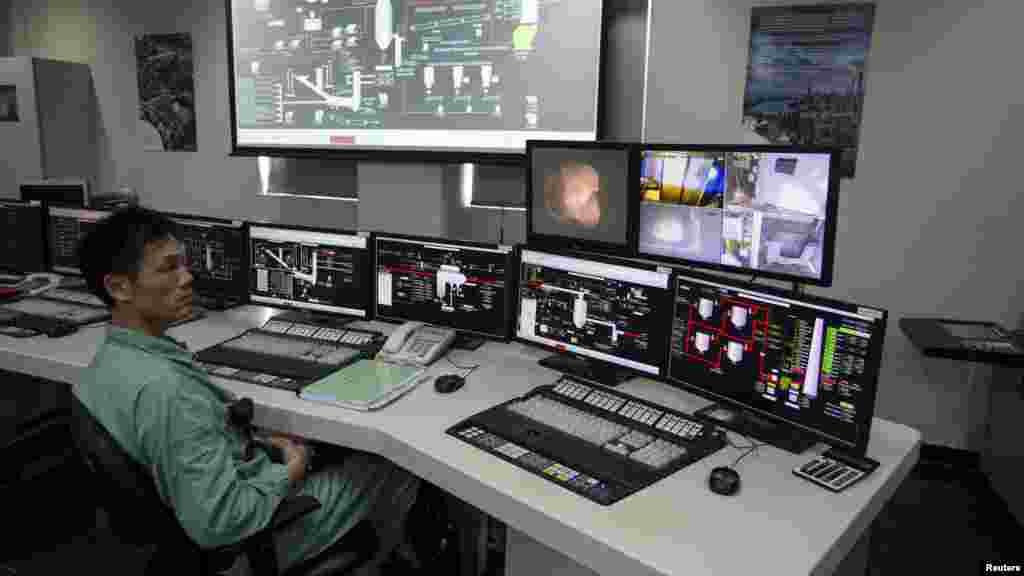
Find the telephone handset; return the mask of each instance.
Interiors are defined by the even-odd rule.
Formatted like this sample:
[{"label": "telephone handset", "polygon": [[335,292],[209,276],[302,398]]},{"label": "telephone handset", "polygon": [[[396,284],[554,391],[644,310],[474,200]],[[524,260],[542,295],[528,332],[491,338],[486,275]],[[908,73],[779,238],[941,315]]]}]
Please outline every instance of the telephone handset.
[{"label": "telephone handset", "polygon": [[445,353],[454,340],[456,335],[454,330],[426,325],[419,322],[406,322],[392,332],[377,355],[378,359],[401,364],[428,365]]}]

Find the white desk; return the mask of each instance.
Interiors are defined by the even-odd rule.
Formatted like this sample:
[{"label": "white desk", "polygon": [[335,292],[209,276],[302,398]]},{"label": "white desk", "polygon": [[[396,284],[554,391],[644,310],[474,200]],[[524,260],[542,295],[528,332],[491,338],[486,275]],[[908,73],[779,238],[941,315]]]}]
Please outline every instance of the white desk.
[{"label": "white desk", "polygon": [[[600,506],[445,434],[444,430],[466,417],[555,380],[557,374],[535,363],[545,352],[517,343],[488,343],[476,351],[453,351],[453,358],[460,364],[481,364],[458,393],[442,396],[426,383],[380,411],[363,413],[305,401],[288,392],[220,378],[214,380],[233,392],[253,398],[257,406],[256,419],[260,425],[379,454],[502,521],[510,527],[508,566],[510,576],[531,572],[573,574],[595,572],[606,575],[779,574],[834,574],[916,462],[921,435],[908,427],[875,418],[868,453],[882,464],[876,472],[841,494],[834,494],[792,475],[791,469],[811,459],[808,454],[797,456],[766,446],[737,466],[743,480],[740,493],[728,498],[711,493],[705,485],[711,467],[731,464],[739,452],[728,447],[611,506]],[[70,383],[96,350],[104,330],[94,328],[60,340],[0,338],[0,366]],[[266,308],[247,307],[172,329],[171,335],[197,350],[236,335],[269,317]],[[653,380],[638,378],[622,386],[623,391],[686,411],[696,410],[708,402]],[[429,369],[437,375],[457,371],[442,359]]]}]

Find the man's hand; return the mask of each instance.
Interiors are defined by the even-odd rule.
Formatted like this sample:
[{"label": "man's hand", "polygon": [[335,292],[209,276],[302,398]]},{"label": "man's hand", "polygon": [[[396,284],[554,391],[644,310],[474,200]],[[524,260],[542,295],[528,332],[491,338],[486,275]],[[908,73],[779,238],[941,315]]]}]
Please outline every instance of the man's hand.
[{"label": "man's hand", "polygon": [[289,480],[294,483],[304,479],[308,461],[308,452],[306,444],[300,439],[296,437],[277,434],[273,434],[266,439],[270,444],[277,447],[284,453],[285,459],[288,469]]}]

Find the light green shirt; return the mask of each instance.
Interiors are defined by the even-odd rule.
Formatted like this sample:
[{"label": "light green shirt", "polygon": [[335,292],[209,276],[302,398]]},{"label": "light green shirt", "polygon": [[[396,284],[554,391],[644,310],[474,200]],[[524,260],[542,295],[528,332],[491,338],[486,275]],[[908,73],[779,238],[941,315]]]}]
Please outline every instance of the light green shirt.
[{"label": "light green shirt", "polygon": [[132,457],[152,472],[159,495],[175,512],[180,523],[192,539],[201,547],[210,548],[234,543],[258,531],[268,523],[278,505],[290,490],[286,465],[272,463],[261,449],[249,462],[242,460],[243,438],[227,424],[226,409],[232,398],[228,393],[212,384],[204,371],[194,366],[191,354],[169,338],[152,337],[142,332],[111,326],[106,340],[78,385],[77,395],[86,407]]},{"label": "light green shirt", "polygon": [[265,527],[283,498],[291,493],[315,496],[322,508],[304,516],[275,537],[279,569],[284,571],[299,561],[315,555],[340,538],[369,513],[378,500],[390,501],[404,491],[414,493],[415,480],[382,458],[359,452],[345,460],[345,465],[329,467],[305,479],[300,486],[289,486],[286,465],[272,463],[264,451],[255,449],[251,461],[242,460],[243,438],[227,424],[227,407],[234,397],[213,383],[206,372],[194,364],[192,354],[169,337],[153,337],[134,330],[111,326],[105,341],[77,386],[76,393],[84,405],[132,457],[150,470],[162,499],[175,511],[179,523],[200,547],[211,548],[238,542]]}]

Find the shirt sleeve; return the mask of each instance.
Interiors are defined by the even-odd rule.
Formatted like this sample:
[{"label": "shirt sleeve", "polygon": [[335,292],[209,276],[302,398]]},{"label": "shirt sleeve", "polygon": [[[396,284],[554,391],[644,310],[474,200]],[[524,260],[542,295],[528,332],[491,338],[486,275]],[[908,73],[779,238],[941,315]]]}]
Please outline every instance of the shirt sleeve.
[{"label": "shirt sleeve", "polygon": [[290,492],[286,466],[274,463],[259,449],[251,460],[243,461],[240,457],[241,440],[226,425],[220,404],[208,398],[156,383],[143,387],[137,398],[135,411],[140,451],[155,480],[162,497],[173,509],[179,522],[193,541],[203,548],[214,548],[238,542],[266,526],[280,502]]}]

